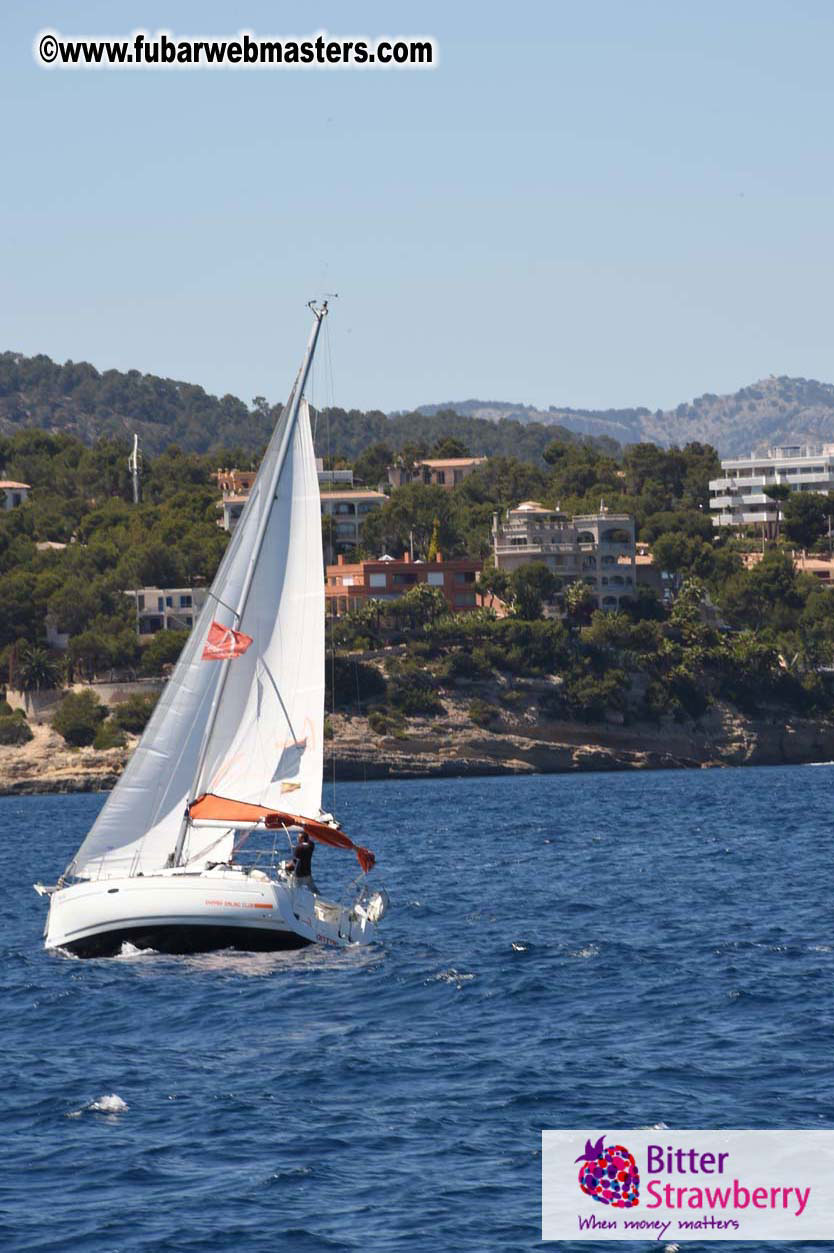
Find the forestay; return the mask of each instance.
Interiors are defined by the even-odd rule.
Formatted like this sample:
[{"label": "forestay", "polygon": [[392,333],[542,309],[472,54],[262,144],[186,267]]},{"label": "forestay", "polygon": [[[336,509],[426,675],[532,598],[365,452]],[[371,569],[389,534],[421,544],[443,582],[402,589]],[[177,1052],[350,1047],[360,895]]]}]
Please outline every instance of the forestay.
[{"label": "forestay", "polygon": [[[206,790],[239,800],[284,809],[315,818],[321,807],[324,699],[324,596],[319,493],[308,407],[300,396],[315,341],[315,329],[299,378],[272,436],[248,500],[201,613],[136,751],[67,872],[86,878],[151,872],[164,866],[176,846],[187,803]],[[212,621],[252,636],[254,643],[244,654],[225,661],[203,660],[203,651]],[[185,845],[183,861],[206,845],[206,831],[194,833],[194,846]]]}]

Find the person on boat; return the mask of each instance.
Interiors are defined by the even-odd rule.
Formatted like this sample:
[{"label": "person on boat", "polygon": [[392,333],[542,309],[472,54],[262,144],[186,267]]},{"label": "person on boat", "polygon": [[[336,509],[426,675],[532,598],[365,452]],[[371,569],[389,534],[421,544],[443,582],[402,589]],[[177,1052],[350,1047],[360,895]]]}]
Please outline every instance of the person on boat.
[{"label": "person on boat", "polygon": [[308,833],[302,829],[296,841],[292,860],[290,864],[290,871],[294,875],[297,886],[305,887],[312,892],[317,891],[312,875],[311,867],[314,845]]}]

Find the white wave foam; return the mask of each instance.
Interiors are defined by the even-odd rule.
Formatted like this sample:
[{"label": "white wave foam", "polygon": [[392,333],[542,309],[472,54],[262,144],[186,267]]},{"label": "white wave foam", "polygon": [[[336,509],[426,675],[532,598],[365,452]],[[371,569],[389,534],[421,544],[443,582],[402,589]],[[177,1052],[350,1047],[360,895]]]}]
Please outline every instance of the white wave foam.
[{"label": "white wave foam", "polygon": [[102,1113],[110,1115],[125,1113],[130,1107],[118,1094],[112,1093],[104,1094],[81,1108],[68,1114],[67,1117],[74,1118],[80,1117],[85,1113]]},{"label": "white wave foam", "polygon": [[429,981],[438,981],[455,984],[458,989],[462,988],[463,983],[475,979],[475,974],[459,972],[454,968],[449,968],[448,970],[440,972],[430,977]]},{"label": "white wave foam", "polygon": [[126,959],[127,960],[150,955],[157,955],[155,950],[148,948],[143,949],[136,946],[128,941],[123,941],[119,954],[112,960]]},{"label": "white wave foam", "polygon": [[121,1097],[116,1094],[106,1094],[91,1103],[88,1108],[92,1111],[111,1113],[121,1113],[127,1111],[129,1107]]}]

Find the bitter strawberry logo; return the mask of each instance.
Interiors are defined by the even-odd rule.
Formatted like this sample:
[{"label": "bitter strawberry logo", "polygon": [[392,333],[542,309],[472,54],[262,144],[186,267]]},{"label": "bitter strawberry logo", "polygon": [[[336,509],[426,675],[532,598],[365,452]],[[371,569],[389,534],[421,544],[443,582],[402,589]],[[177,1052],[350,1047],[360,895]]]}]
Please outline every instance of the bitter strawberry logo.
[{"label": "bitter strawberry logo", "polygon": [[581,1163],[578,1179],[581,1191],[596,1201],[617,1208],[630,1208],[636,1206],[639,1200],[639,1172],[634,1156],[623,1145],[603,1146],[604,1134],[595,1144],[587,1139],[584,1154],[575,1160]]}]

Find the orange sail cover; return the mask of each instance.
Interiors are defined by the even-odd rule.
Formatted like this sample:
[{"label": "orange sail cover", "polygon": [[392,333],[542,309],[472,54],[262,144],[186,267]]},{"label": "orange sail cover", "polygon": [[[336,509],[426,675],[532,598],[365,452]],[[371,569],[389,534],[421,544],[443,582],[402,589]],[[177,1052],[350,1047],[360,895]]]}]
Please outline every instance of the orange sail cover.
[{"label": "orange sail cover", "polygon": [[239,823],[253,823],[263,819],[266,829],[275,829],[290,826],[299,826],[315,841],[335,847],[353,850],[363,871],[368,872],[375,865],[375,856],[369,849],[356,845],[343,831],[313,819],[271,809],[254,804],[221,797],[207,792],[189,805],[189,817],[194,820],[206,820],[228,822],[231,827]]}]

